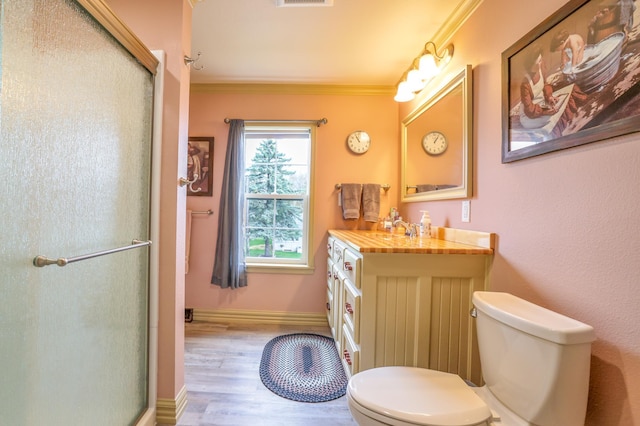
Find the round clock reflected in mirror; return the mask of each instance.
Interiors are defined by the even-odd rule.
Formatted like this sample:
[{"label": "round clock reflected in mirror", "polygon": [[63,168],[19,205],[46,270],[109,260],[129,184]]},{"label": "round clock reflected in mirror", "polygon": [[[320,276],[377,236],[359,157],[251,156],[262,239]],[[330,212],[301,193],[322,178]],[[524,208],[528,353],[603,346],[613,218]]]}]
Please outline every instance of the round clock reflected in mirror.
[{"label": "round clock reflected in mirror", "polygon": [[422,139],[422,144],[423,148],[427,154],[432,155],[437,155],[441,154],[445,152],[448,146],[447,138],[443,133],[436,131],[431,131],[424,135]]}]

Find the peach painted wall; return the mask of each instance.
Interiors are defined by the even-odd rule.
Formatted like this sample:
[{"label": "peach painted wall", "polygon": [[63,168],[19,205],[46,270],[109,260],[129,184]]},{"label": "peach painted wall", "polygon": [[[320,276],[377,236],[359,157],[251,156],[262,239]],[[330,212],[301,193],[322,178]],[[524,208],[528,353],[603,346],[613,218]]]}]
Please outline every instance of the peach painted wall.
[{"label": "peach painted wall", "polygon": [[[381,211],[387,211],[397,198],[399,157],[397,107],[391,95],[299,95],[255,94],[218,94],[193,92],[191,96],[189,136],[215,136],[213,197],[189,196],[186,205],[193,210],[215,210],[213,216],[195,215],[192,222],[190,270],[186,277],[186,306],[191,308],[281,311],[316,313],[325,312],[327,229],[365,228],[367,223],[343,220],[337,202],[338,193],[334,184],[346,182],[391,184],[391,188],[386,194],[381,190]],[[222,289],[209,283],[213,267],[218,218],[218,208],[228,133],[228,125],[223,122],[225,117],[250,119],[319,119],[326,117],[329,123],[317,129],[315,184],[315,198],[313,250],[316,270],[312,275],[249,274],[247,287],[235,290]],[[364,155],[351,154],[346,147],[346,136],[357,129],[366,130],[372,138],[371,149]]]},{"label": "peach painted wall", "polygon": [[[640,134],[633,134],[507,164],[501,164],[501,53],[538,24],[565,4],[565,0],[542,0],[534,2],[522,0],[485,0],[452,40],[455,45],[455,56],[447,71],[459,68],[470,62],[474,68],[474,194],[471,200],[471,223],[461,223],[461,200],[406,204],[400,209],[417,221],[420,209],[429,209],[433,224],[498,233],[498,242],[491,275],[491,290],[509,292],[592,325],[598,336],[592,347],[591,385],[586,425],[594,426],[634,425],[640,423],[640,262],[640,217],[637,210],[640,205]],[[401,106],[400,116],[405,117],[415,104]]]},{"label": "peach painted wall", "polygon": [[186,197],[184,188],[179,188],[177,184],[179,176],[186,176],[186,150],[188,133],[189,71],[183,61],[183,56],[190,53],[192,8],[187,0],[107,0],[108,4],[150,50],[165,50],[166,57],[163,122],[161,186],[160,241],[154,241],[160,248],[158,344],[158,398],[173,400],[184,385],[184,269],[185,213]]}]

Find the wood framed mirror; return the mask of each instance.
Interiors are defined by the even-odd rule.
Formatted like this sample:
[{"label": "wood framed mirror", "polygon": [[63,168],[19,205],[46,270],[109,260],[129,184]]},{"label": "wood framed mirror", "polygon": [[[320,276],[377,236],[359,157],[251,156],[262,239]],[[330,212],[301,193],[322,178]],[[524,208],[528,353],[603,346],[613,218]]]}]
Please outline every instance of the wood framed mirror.
[{"label": "wood framed mirror", "polygon": [[402,202],[417,202],[471,197],[472,193],[472,66],[468,65],[439,90],[427,99],[404,119],[401,124],[402,161],[401,168],[401,188]]}]

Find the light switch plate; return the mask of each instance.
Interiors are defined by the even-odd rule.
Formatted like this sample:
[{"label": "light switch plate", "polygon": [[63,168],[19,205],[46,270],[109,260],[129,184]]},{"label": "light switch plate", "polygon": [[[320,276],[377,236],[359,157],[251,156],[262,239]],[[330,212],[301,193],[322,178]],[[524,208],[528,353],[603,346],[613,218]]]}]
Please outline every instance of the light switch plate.
[{"label": "light switch plate", "polygon": [[462,222],[470,222],[470,202],[469,200],[466,200],[462,201],[462,219],[461,217]]}]

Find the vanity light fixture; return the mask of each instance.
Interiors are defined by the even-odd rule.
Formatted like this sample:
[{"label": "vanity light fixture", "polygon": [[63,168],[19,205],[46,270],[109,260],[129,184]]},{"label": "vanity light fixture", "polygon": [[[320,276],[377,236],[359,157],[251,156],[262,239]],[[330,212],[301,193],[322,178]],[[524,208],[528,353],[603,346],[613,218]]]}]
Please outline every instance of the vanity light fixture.
[{"label": "vanity light fixture", "polygon": [[450,61],[453,55],[454,48],[452,44],[447,45],[443,50],[441,54],[438,54],[438,50],[436,46],[433,42],[429,41],[425,45],[423,50],[420,55],[413,60],[411,66],[403,75],[401,80],[398,85],[397,92],[393,100],[400,102],[406,102],[415,98],[415,94],[419,92],[426,87],[427,83],[439,73]]}]

